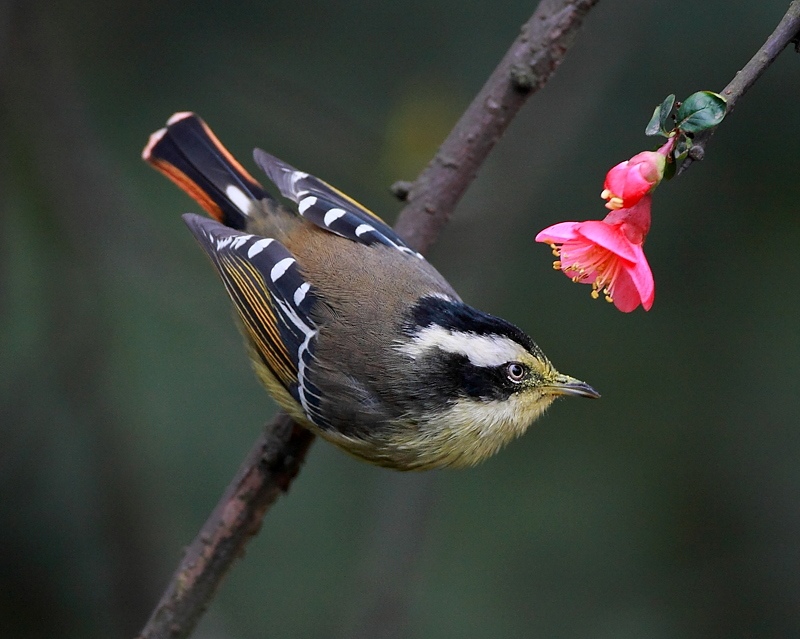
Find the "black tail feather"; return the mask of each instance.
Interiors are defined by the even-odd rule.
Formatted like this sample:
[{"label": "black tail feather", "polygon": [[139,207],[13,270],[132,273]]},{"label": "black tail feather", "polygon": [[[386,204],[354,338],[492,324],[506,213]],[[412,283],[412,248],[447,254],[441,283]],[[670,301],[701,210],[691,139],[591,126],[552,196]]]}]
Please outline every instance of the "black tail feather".
[{"label": "black tail feather", "polygon": [[259,183],[243,168],[220,142],[203,120],[193,113],[183,112],[174,114],[168,121],[167,127],[153,133],[142,155],[144,159],[174,182],[196,201],[215,219],[225,225],[240,230],[245,229],[251,205],[260,200],[272,198]]}]

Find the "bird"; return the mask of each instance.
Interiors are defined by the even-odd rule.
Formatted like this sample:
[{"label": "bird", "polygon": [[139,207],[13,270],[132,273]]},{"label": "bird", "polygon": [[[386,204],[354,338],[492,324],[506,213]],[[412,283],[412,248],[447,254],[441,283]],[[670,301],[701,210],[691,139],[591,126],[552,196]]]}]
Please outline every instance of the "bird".
[{"label": "bird", "polygon": [[437,270],[377,215],[325,182],[257,148],[252,157],[283,198],[270,194],[228,151],[206,123],[193,112],[177,112],[150,137],[142,153],[143,159],[179,186],[205,210],[210,218],[188,213],[182,217],[220,277],[229,296],[256,375],[275,400],[297,423],[359,459],[400,471],[473,466],[496,453],[530,426],[559,396],[600,397],[586,382],[558,372],[535,342],[516,325],[466,304]]}]

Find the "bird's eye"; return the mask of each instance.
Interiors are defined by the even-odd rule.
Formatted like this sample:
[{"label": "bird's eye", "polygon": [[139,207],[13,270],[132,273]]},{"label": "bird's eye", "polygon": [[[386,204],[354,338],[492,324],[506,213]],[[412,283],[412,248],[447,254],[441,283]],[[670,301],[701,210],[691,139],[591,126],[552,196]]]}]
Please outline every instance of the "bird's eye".
[{"label": "bird's eye", "polygon": [[513,382],[517,383],[521,382],[525,374],[525,367],[521,364],[517,362],[511,362],[506,365],[506,372],[509,380]]}]

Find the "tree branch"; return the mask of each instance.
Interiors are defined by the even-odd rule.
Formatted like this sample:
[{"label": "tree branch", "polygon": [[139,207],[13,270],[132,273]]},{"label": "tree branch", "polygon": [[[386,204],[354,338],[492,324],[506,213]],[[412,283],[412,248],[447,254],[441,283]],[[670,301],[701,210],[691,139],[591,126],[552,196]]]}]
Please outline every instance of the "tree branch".
[{"label": "tree branch", "polygon": [[[399,217],[396,229],[414,248],[423,252],[434,243],[483,161],[528,97],[543,87],[563,59],[574,39],[585,15],[599,0],[543,0],[483,88],[456,125],[431,163],[412,185],[394,187],[410,202]],[[247,542],[259,529],[261,520],[268,509],[291,485],[315,436],[294,423],[284,414],[279,414],[258,439],[238,473],[189,547],[162,597],[138,639],[188,638],[233,562],[241,554]]]},{"label": "tree branch", "polygon": [[[785,14],[776,28],[757,52],[750,60],[734,77],[721,93],[727,100],[726,115],[730,114],[738,101],[753,85],[791,41],[799,47],[798,38],[800,34],[800,0],[793,0]],[[705,153],[706,147],[716,128],[697,134],[688,155],[677,174],[681,174],[696,161],[703,160]]]}]

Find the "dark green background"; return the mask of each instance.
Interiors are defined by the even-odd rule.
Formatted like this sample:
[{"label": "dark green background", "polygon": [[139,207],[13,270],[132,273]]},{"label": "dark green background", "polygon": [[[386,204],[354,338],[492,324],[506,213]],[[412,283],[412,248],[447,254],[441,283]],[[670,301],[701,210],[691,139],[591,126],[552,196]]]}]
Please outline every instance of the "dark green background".
[{"label": "dark green background", "polygon": [[[406,476],[367,466],[318,441],[289,496],[278,504],[220,591],[196,635],[204,638],[329,637],[759,638],[800,636],[800,435],[798,430],[800,183],[800,59],[789,49],[741,102],[710,144],[706,161],[657,191],[647,252],[657,283],[653,311],[624,315],[552,270],[550,250],[532,241],[537,231],[556,221],[602,217],[601,184],[607,168],[652,144],[642,133],[653,109],[667,94],[721,89],[762,43],[786,10],[787,1],[604,1],[590,14],[574,48],[550,84],[524,108],[471,187],[431,259],[470,303],[514,321],[531,334],[560,369],[590,382],[604,394],[601,401],[561,400],[527,435],[478,469]],[[148,135],[176,110],[197,110],[244,163],[257,145],[331,182],[393,221],[399,207],[387,190],[392,181],[415,177],[533,11],[533,3],[398,0],[394,2],[7,1],[0,4],[0,630],[4,637],[127,637],[140,629],[189,540],[201,525],[275,406],[252,377],[221,286],[178,215],[198,207],[138,159]]]}]

